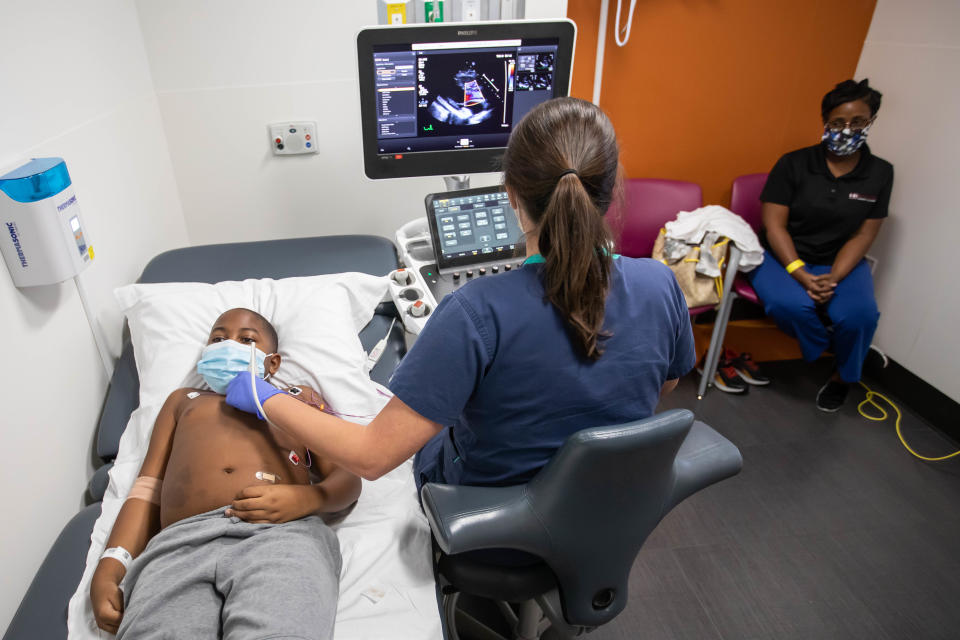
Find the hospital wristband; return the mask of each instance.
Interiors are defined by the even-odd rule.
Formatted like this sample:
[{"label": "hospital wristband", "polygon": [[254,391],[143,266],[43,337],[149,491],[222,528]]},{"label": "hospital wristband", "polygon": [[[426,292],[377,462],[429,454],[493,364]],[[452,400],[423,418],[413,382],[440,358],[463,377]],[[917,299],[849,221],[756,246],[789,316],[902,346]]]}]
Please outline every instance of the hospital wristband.
[{"label": "hospital wristband", "polygon": [[792,262],[786,266],[786,270],[788,274],[791,274],[798,269],[805,266],[805,262],[801,259],[797,259]]},{"label": "hospital wristband", "polygon": [[117,546],[104,550],[100,559],[109,558],[115,559],[123,565],[125,569],[129,569],[129,566],[133,559],[132,555],[125,548]]}]

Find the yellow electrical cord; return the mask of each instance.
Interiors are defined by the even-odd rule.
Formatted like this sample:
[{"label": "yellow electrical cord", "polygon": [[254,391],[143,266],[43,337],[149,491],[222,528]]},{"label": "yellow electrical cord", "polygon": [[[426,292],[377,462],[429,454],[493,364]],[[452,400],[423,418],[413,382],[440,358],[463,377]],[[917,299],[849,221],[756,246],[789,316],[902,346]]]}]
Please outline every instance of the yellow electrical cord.
[{"label": "yellow electrical cord", "polygon": [[[919,454],[912,449],[903,437],[901,429],[901,421],[902,415],[900,410],[890,399],[883,395],[870,389],[865,383],[861,382],[859,383],[867,392],[864,400],[858,404],[858,410],[861,416],[872,421],[885,421],[888,417],[887,411],[874,400],[875,397],[879,398],[888,403],[896,412],[897,416],[895,424],[896,432],[902,444],[912,455],[921,460],[929,462],[937,462],[946,460],[954,457],[960,455],[960,450],[954,452],[940,457],[927,457]],[[873,405],[880,413],[880,415],[870,415],[864,411],[864,405],[868,404]]]}]

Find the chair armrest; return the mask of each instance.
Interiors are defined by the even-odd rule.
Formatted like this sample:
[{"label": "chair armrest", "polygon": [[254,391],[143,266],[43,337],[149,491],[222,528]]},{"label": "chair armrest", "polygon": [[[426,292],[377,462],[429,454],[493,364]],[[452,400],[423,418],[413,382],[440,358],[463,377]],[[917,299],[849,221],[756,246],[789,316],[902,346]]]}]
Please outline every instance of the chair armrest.
[{"label": "chair armrest", "polygon": [[102,501],[109,484],[109,472],[112,468],[114,463],[110,462],[99,467],[92,476],[88,484],[88,492],[94,502],[98,502]]},{"label": "chair armrest", "polygon": [[675,506],[694,493],[708,486],[737,474],[742,469],[742,457],[737,447],[723,436],[703,422],[695,421],[680,448],[674,462],[674,481],[673,490],[662,511],[664,516]]},{"label": "chair armrest", "polygon": [[520,550],[539,555],[549,548],[549,539],[526,498],[526,485],[503,487],[482,487],[426,483],[421,490],[422,503],[435,538],[441,549],[448,554],[455,554],[474,550],[496,548]]}]

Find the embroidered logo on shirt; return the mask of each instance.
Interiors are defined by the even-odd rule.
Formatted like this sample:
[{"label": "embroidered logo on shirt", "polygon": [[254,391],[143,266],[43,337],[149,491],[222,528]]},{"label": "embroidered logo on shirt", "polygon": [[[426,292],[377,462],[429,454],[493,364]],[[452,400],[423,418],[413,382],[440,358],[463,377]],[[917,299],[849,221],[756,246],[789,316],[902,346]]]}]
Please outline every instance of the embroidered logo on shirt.
[{"label": "embroidered logo on shirt", "polygon": [[851,192],[848,197],[852,200],[856,200],[865,202],[874,203],[877,201],[877,197],[875,196],[853,192]]}]

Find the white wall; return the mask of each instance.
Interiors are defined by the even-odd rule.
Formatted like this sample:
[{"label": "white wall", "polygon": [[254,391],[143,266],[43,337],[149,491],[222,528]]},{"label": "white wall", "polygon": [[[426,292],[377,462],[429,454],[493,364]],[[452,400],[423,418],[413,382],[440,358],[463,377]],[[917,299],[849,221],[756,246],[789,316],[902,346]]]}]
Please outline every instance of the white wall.
[{"label": "white wall", "polygon": [[881,260],[876,275],[877,295],[882,314],[875,341],[896,361],[955,400],[960,401],[960,378],[957,374],[960,355],[955,322],[960,315],[960,289],[957,285],[957,248],[960,237],[960,212],[955,189],[960,182],[960,167],[956,151],[960,146],[960,129],[956,124],[960,106],[960,4],[954,0],[878,0],[855,77],[866,77],[884,96],[878,119],[869,136],[872,151],[894,163],[895,175],[890,216],[872,253]]},{"label": "white wall", "polygon": [[[376,23],[376,0],[337,3],[302,0],[268,3],[257,0],[164,0],[136,0],[190,237],[194,244],[344,233],[373,233],[391,237],[401,223],[424,215],[423,196],[442,189],[440,177],[373,181],[364,178],[361,158],[355,36],[360,27]],[[270,152],[266,124],[286,120],[317,120],[325,146],[317,155],[275,157]],[[528,17],[564,17],[566,0],[527,0]],[[496,175],[473,176],[473,187],[496,183]]]},{"label": "white wall", "polygon": [[[186,232],[133,0],[99,0],[80,3],[67,0],[24,1],[0,4],[0,170],[20,158],[58,156],[66,159],[96,259],[81,276],[104,328],[117,351],[122,324],[113,309],[112,288],[135,280],[148,258],[161,251],[188,243]],[[2,577],[0,581],[0,630],[5,629],[42,559],[66,522],[82,507],[83,489],[91,472],[91,446],[107,383],[73,282],[22,290],[14,288],[4,266],[0,266],[0,333],[4,338],[0,385],[4,409],[0,434],[0,484],[5,490],[0,546]]]}]

